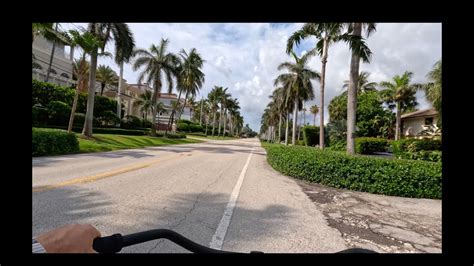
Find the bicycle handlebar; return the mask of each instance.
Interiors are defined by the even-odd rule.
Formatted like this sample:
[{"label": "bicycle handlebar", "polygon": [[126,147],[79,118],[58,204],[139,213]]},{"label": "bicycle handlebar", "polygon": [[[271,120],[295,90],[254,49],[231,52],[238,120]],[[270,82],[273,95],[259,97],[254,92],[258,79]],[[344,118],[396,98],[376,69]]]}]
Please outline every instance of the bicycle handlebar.
[{"label": "bicycle handlebar", "polygon": [[[176,232],[168,229],[157,229],[126,235],[116,234],[104,237],[99,237],[93,240],[93,249],[99,253],[115,253],[120,252],[122,248],[133,245],[153,240],[162,239],[162,238],[167,239],[184,248],[194,253],[208,253],[231,254],[241,254],[243,253],[225,251],[214,249],[198,244]],[[356,248],[350,248],[336,253],[378,253],[371,250]],[[264,253],[257,251],[252,251],[249,253]]]}]

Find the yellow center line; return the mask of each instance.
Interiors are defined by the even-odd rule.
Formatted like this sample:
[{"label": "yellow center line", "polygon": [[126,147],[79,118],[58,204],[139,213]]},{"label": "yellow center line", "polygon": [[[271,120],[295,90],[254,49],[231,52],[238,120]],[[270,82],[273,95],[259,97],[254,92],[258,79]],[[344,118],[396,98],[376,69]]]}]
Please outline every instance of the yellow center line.
[{"label": "yellow center line", "polygon": [[91,182],[99,180],[105,178],[121,174],[148,167],[155,164],[173,159],[187,155],[187,156],[191,156],[193,152],[189,153],[183,153],[168,155],[152,161],[122,168],[102,173],[90,176],[81,177],[58,183],[50,185],[39,186],[33,187],[32,192],[39,192],[76,184],[82,184]]}]

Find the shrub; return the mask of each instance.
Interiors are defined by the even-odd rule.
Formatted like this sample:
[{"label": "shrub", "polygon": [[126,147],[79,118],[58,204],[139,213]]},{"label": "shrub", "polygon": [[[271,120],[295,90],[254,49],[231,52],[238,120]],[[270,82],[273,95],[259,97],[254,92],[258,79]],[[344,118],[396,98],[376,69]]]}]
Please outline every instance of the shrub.
[{"label": "shrub", "polygon": [[192,133],[189,135],[196,136],[200,136],[204,137],[208,136],[204,133],[196,132]]},{"label": "shrub", "polygon": [[442,178],[441,163],[427,162],[423,161],[395,160],[362,156],[353,156],[338,152],[317,149],[308,147],[290,146],[262,143],[267,151],[267,162],[275,169],[282,173],[293,177],[334,187],[395,196],[422,198],[430,198],[441,199]]},{"label": "shrub", "polygon": [[189,127],[188,123],[180,122],[178,122],[177,127],[177,129],[178,131],[189,132]]},{"label": "shrub", "polygon": [[[96,134],[107,134],[128,135],[136,135],[138,136],[143,135],[147,135],[149,131],[141,130],[124,129],[116,128],[93,128],[93,133]],[[67,126],[37,126],[37,128],[60,129],[67,129]],[[72,131],[77,133],[81,133],[83,129],[83,128],[82,124],[81,126],[73,126]]]},{"label": "shrub", "polygon": [[152,122],[146,119],[142,119],[141,122],[141,126],[145,128],[151,128],[152,124]]},{"label": "shrub", "polygon": [[336,142],[331,142],[330,146],[326,149],[328,150],[333,151],[346,151],[347,146],[346,141],[338,141]]},{"label": "shrub", "polygon": [[441,161],[441,140],[437,139],[401,139],[403,140],[393,141],[392,144],[392,150],[395,156],[400,159],[424,160],[431,161]]},{"label": "shrub", "polygon": [[[186,138],[186,134],[182,132],[178,132],[174,133],[172,132],[168,132],[165,137],[172,139]],[[162,137],[164,135],[163,133]]]},{"label": "shrub", "polygon": [[104,111],[101,115],[101,116],[96,117],[100,124],[101,125],[113,125],[117,124],[120,120],[114,111]]},{"label": "shrub", "polygon": [[129,115],[126,115],[122,120],[121,127],[126,129],[130,129],[137,128],[142,126],[142,122],[141,121],[138,117]]},{"label": "shrub", "polygon": [[66,103],[59,101],[52,101],[47,105],[48,115],[48,122],[49,124],[58,125],[67,125],[70,117],[71,109]]},{"label": "shrub", "polygon": [[33,106],[32,109],[32,124],[35,125],[46,125],[48,121],[48,109],[40,106]]},{"label": "shrub", "polygon": [[319,145],[319,127],[315,126],[304,126],[303,129],[303,139],[306,146],[314,146]]},{"label": "shrub", "polygon": [[204,130],[204,128],[200,125],[197,123],[192,122],[188,120],[179,120],[177,125],[177,129],[178,131],[187,132],[203,132]]},{"label": "shrub", "polygon": [[71,153],[79,151],[79,143],[75,134],[73,133],[67,133],[67,131],[56,129],[32,128],[32,156],[51,155]]},{"label": "shrub", "polygon": [[81,113],[75,113],[74,117],[73,126],[75,125],[76,126],[83,126],[84,124],[85,118],[85,114]]},{"label": "shrub", "polygon": [[356,138],[355,140],[355,144],[356,152],[359,154],[371,154],[375,152],[385,152],[388,144],[387,140],[379,138],[367,137],[362,137],[360,138]]}]

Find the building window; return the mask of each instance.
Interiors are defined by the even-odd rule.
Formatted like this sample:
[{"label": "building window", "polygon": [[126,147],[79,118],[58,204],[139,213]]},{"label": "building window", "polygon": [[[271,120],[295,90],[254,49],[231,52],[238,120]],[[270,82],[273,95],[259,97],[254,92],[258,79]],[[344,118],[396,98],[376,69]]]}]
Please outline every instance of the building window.
[{"label": "building window", "polygon": [[57,73],[52,67],[50,70],[50,73],[54,74],[58,74]]},{"label": "building window", "polygon": [[425,118],[425,125],[432,125],[433,123],[433,118],[431,117],[429,118]]},{"label": "building window", "polygon": [[61,76],[69,79],[69,75],[65,73],[62,73]]}]

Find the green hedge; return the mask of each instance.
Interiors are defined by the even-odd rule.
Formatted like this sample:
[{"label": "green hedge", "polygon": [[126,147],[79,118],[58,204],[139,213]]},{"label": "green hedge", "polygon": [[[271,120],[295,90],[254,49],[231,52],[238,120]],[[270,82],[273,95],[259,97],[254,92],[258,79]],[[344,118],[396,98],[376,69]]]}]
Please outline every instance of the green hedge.
[{"label": "green hedge", "polygon": [[441,163],[404,160],[393,160],[363,156],[353,156],[331,151],[315,149],[315,148],[262,143],[267,151],[267,162],[275,169],[286,175],[301,179],[334,187],[387,195],[407,197],[441,199],[442,173]]},{"label": "green hedge", "polygon": [[355,139],[355,143],[356,153],[361,154],[371,154],[375,152],[385,152],[387,149],[388,143],[386,139],[370,137],[361,137]]},{"label": "green hedge", "polygon": [[79,151],[79,143],[75,134],[73,133],[67,133],[67,131],[56,129],[32,128],[32,156],[50,155],[65,154]]},{"label": "green hedge", "polygon": [[338,141],[334,142],[331,142],[329,147],[325,148],[326,149],[332,151],[345,151],[347,150],[347,146],[346,141]]},{"label": "green hedge", "polygon": [[[128,135],[137,135],[135,136],[147,135],[150,131],[140,130],[123,129],[117,128],[93,128],[93,133],[98,134],[107,134]],[[67,127],[63,126],[51,126],[35,125],[35,127],[40,128],[61,129],[67,129]],[[78,133],[82,133],[83,128],[82,124],[81,126],[73,126],[72,131]]]},{"label": "green hedge", "polygon": [[441,140],[433,139],[400,139],[402,140],[392,141],[392,151],[397,158],[401,159],[424,160],[430,161],[441,162],[442,158],[442,154],[441,149],[442,147]]},{"label": "green hedge", "polygon": [[319,145],[319,132],[320,130],[318,126],[304,126],[303,129],[303,138],[305,146],[314,146]]},{"label": "green hedge", "polygon": [[178,131],[187,132],[204,132],[204,128],[200,125],[197,123],[192,122],[188,120],[179,120],[177,124],[177,129]]}]

